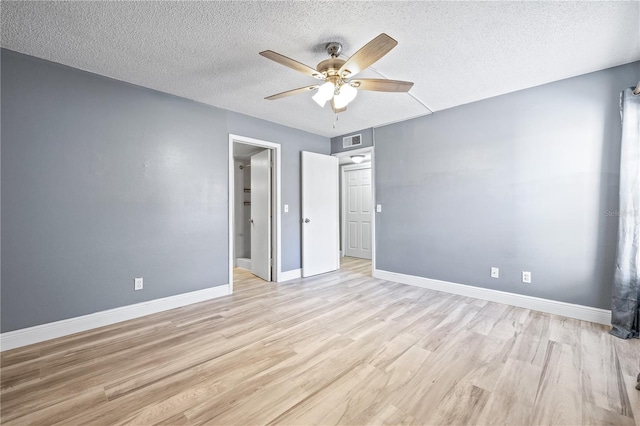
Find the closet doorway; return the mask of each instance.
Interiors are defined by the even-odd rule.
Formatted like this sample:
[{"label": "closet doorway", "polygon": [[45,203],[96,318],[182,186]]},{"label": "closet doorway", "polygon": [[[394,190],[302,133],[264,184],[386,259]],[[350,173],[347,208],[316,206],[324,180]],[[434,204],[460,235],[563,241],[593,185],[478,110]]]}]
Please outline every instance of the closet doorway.
[{"label": "closet doorway", "polygon": [[277,206],[279,205],[279,145],[234,135],[230,135],[230,170],[229,177],[230,211],[229,215],[230,283],[233,283],[233,271],[235,267],[246,269],[258,277],[266,281],[277,281],[280,274],[280,237],[279,232],[280,218]]}]

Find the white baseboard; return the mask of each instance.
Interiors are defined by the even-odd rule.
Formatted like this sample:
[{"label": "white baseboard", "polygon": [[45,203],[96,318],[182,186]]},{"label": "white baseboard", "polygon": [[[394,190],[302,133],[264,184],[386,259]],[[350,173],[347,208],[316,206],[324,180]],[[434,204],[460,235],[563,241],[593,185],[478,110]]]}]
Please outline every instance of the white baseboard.
[{"label": "white baseboard", "polygon": [[373,277],[385,280],[464,296],[530,309],[610,326],[611,322],[611,311],[597,308],[529,296],[489,289],[454,283],[421,277],[375,269],[373,273]]},{"label": "white baseboard", "polygon": [[230,285],[224,285],[172,296],[139,303],[54,322],[8,332],[0,334],[0,351],[4,351],[44,341],[132,319],[196,303],[224,296],[230,294]]},{"label": "white baseboard", "polygon": [[278,283],[279,282],[283,282],[299,278],[301,278],[301,269],[294,269],[296,270],[285,271],[281,272]]}]

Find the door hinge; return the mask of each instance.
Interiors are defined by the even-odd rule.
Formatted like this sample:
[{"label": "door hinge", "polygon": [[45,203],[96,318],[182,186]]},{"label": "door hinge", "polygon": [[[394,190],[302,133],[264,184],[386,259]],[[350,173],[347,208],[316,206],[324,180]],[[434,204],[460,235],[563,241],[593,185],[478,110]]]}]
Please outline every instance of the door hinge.
[{"label": "door hinge", "polygon": [[269,266],[273,267],[273,258],[270,258],[269,265]]}]

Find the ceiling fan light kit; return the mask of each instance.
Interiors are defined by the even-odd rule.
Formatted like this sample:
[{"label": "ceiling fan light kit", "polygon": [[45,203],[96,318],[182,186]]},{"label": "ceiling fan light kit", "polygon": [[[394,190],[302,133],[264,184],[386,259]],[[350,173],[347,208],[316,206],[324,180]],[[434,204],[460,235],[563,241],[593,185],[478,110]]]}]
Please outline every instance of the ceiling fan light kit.
[{"label": "ceiling fan light kit", "polygon": [[349,80],[354,76],[374,63],[386,54],[397,45],[397,41],[387,35],[382,33],[364,46],[346,61],[338,57],[342,50],[342,44],[335,42],[331,42],[326,45],[326,51],[331,57],[319,63],[315,69],[270,50],[260,52],[260,55],[317,79],[324,81],[321,85],[316,84],[276,94],[265,98],[269,101],[305,92],[317,90],[312,98],[320,107],[324,107],[329,100],[334,113],[338,113],[346,110],[348,104],[355,99],[359,90],[390,92],[408,92],[413,85],[411,82],[381,79],[367,79]]},{"label": "ceiling fan light kit", "polygon": [[319,87],[316,94],[312,98],[320,107],[324,107],[327,101],[331,100],[334,96],[335,88],[334,84],[331,82],[326,82]]},{"label": "ceiling fan light kit", "polygon": [[357,89],[347,83],[339,87],[338,91],[334,97],[334,103],[336,108],[339,109],[346,108],[347,105],[356,98],[357,94]]}]

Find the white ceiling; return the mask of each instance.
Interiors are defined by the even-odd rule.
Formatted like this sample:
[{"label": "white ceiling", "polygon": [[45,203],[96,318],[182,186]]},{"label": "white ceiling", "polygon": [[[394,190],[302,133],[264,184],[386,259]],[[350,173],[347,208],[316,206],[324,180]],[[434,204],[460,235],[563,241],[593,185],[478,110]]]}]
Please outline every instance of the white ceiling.
[{"label": "white ceiling", "polygon": [[[351,156],[340,156],[339,158],[338,156],[339,164],[339,165],[352,164],[356,164],[351,158]],[[366,164],[371,162],[371,154],[369,153],[359,154],[355,153],[351,155],[362,155],[365,157],[363,161],[359,164]]]},{"label": "white ceiling", "polygon": [[[334,136],[410,118],[470,102],[630,62],[640,59],[640,2],[620,2],[294,2],[1,2],[2,47],[92,72],[326,136]],[[361,92],[333,128],[334,115],[328,106],[320,110],[309,93],[274,101],[265,101],[263,97],[317,82],[313,79],[258,56],[258,52],[269,48],[313,67],[327,57],[323,45],[330,41],[341,41],[348,56],[383,31],[399,41],[399,45],[360,76],[415,81],[409,94]]]},{"label": "white ceiling", "polygon": [[247,144],[239,143],[234,142],[233,147],[233,156],[235,160],[249,162],[252,155],[265,150],[265,148],[257,146]]}]

